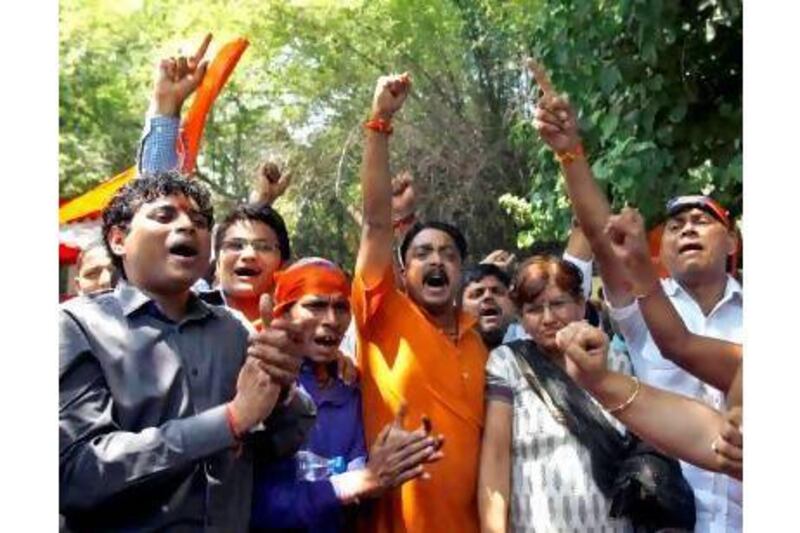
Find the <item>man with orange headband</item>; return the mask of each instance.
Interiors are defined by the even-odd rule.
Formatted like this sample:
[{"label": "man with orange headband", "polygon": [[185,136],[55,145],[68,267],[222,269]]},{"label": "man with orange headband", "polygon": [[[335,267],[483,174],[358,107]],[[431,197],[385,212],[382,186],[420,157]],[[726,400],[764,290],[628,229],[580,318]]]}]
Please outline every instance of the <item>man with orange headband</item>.
[{"label": "man with orange headband", "polygon": [[[626,341],[636,375],[645,383],[705,402],[717,410],[726,410],[725,391],[730,387],[741,362],[741,354],[720,358],[686,358],[684,352],[661,353],[641,312],[640,303],[655,295],[660,281],[654,278],[647,288],[633,287],[626,270],[612,248],[612,235],[605,230],[611,214],[609,203],[594,177],[582,144],[575,112],[568,100],[556,94],[545,74],[536,71],[537,80],[544,93],[537,106],[534,124],[542,139],[554,152],[560,163],[573,209],[590,243],[600,268],[606,296],[611,304],[610,314]],[[670,275],[661,286],[689,330],[693,333],[738,343],[742,342],[742,287],[727,271],[728,259],[735,253],[737,243],[729,212],[708,196],[693,195],[674,198],[666,206],[667,219],[661,243],[661,259]],[[684,475],[694,489],[697,511],[696,532],[722,531],[741,532],[742,512],[742,484],[724,475],[705,470],[684,462],[682,466]]]},{"label": "man with orange headband", "polygon": [[462,263],[466,254],[466,241],[457,228],[441,222],[416,223],[405,235],[399,251],[405,293],[398,289],[393,273],[392,188],[388,154],[393,115],[401,108],[410,88],[410,77],[405,75],[380,77],[374,94],[371,119],[365,123],[365,145],[361,176],[363,199],[363,228],[352,293],[353,311],[358,331],[357,359],[361,370],[365,428],[368,439],[373,439],[404,403],[408,405],[408,417],[413,424],[427,415],[445,438],[445,458],[430,467],[430,480],[412,480],[399,490],[384,495],[365,517],[367,529],[381,533],[443,531],[478,532],[476,491],[480,440],[483,418],[484,367],[488,353],[473,326],[476,320],[456,307]]},{"label": "man with orange headband", "polygon": [[276,274],[274,317],[288,316],[292,321],[312,321],[314,330],[305,346],[305,358],[298,377],[299,385],[310,395],[317,407],[317,421],[297,456],[281,461],[256,465],[251,523],[255,529],[272,530],[298,529],[317,532],[351,531],[353,514],[346,512],[347,506],[365,498],[379,496],[388,489],[423,474],[421,462],[437,460],[436,441],[422,429],[409,433],[400,430],[398,421],[384,428],[367,456],[362,422],[361,397],[357,385],[348,385],[336,376],[337,348],[350,322],[350,284],[345,275],[335,264],[321,258],[306,258]]}]

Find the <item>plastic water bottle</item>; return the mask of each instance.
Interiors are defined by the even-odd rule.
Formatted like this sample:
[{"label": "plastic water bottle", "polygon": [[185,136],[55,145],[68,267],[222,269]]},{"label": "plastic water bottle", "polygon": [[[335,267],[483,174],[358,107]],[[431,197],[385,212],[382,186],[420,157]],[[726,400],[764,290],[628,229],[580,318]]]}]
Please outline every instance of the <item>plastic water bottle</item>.
[{"label": "plastic water bottle", "polygon": [[296,453],[297,469],[297,479],[308,481],[316,481],[330,478],[332,475],[345,472],[347,468],[346,462],[344,456],[337,456],[330,459],[320,456],[308,450],[301,450]]}]

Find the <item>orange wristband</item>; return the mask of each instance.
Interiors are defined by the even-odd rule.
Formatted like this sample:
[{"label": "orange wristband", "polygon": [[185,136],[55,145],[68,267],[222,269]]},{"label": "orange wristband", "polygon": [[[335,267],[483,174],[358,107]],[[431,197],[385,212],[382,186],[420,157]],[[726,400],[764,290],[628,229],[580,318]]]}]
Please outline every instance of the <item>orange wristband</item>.
[{"label": "orange wristband", "polygon": [[556,160],[560,162],[562,165],[566,166],[570,164],[579,158],[583,158],[585,155],[584,150],[582,144],[579,143],[573,150],[568,150],[560,152],[556,152],[555,155]]},{"label": "orange wristband", "polygon": [[364,123],[364,127],[371,130],[381,133],[385,133],[387,135],[391,135],[393,131],[393,128],[389,119],[376,118],[372,118]]}]

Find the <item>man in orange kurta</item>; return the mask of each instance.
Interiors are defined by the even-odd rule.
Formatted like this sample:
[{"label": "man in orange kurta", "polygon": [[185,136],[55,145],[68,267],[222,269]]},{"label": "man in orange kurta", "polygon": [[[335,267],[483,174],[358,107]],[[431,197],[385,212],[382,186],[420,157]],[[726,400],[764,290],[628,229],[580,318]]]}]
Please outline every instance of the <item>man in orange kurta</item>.
[{"label": "man in orange kurta", "polygon": [[474,319],[459,311],[455,304],[466,243],[457,228],[439,223],[417,225],[409,230],[401,248],[405,293],[396,288],[392,268],[391,185],[388,158],[388,138],[392,131],[391,118],[402,105],[410,87],[409,76],[380,77],[375,93],[371,119],[366,124],[366,138],[362,174],[362,191],[364,198],[364,225],[352,293],[352,306],[358,333],[357,359],[361,369],[364,420],[367,440],[371,442],[385,424],[392,421],[401,403],[407,406],[406,423],[415,428],[426,414],[431,420],[435,432],[445,435],[444,458],[425,467],[430,476],[426,479],[418,478],[387,494],[365,511],[364,529],[381,533],[422,532],[477,532],[479,528],[476,494],[483,411],[484,367],[488,353],[473,327]]}]

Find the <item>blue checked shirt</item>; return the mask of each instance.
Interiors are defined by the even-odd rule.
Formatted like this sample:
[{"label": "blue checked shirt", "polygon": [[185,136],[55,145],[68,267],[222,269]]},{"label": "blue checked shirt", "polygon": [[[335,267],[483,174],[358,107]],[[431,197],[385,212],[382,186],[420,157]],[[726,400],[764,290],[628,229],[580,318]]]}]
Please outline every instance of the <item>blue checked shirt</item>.
[{"label": "blue checked shirt", "polygon": [[156,173],[160,171],[175,170],[179,168],[180,163],[176,147],[179,138],[180,124],[180,118],[175,116],[154,115],[156,116],[148,116],[138,153],[138,171],[140,175]]}]

